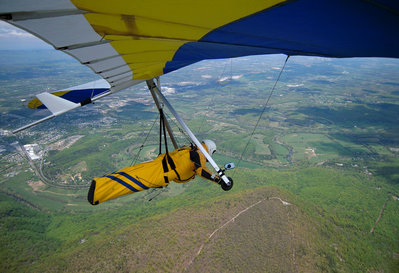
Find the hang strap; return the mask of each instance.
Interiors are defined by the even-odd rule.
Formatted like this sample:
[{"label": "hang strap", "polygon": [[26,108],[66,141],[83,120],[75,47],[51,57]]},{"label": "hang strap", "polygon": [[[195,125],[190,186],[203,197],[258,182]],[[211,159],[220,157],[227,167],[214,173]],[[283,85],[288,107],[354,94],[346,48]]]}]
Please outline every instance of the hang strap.
[{"label": "hang strap", "polygon": [[159,132],[159,152],[158,156],[159,155],[163,152],[161,151],[162,147],[162,129],[163,117],[163,113],[162,109],[159,110],[160,114],[160,121],[159,125],[160,123]]},{"label": "hang strap", "polygon": [[169,169],[167,163],[169,163],[170,168],[175,172],[179,180],[180,180],[180,176],[178,172],[176,170],[176,166],[174,162],[170,156],[169,155],[167,141],[167,135],[165,123],[165,117],[163,112],[163,108],[159,109],[160,115],[160,139],[159,150],[159,154],[161,154],[162,133],[163,133],[166,153],[163,159],[162,158],[162,163],[163,169],[165,173],[169,171]]},{"label": "hang strap", "polygon": [[168,152],[166,129],[165,124],[165,116],[163,112],[163,108],[159,109],[160,115],[160,128],[159,145],[159,155],[163,152],[161,151],[162,147],[162,134],[164,135],[164,139],[165,145],[166,154],[170,154]]}]

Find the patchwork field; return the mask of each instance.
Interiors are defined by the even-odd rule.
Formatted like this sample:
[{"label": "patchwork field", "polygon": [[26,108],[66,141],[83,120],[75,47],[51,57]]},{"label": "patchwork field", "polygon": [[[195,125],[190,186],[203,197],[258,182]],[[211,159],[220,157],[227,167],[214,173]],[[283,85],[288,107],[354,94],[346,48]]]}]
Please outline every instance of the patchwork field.
[{"label": "patchwork field", "polygon": [[[197,137],[213,139],[219,148],[214,157],[219,165],[232,161],[238,166],[226,173],[234,179],[234,188],[226,193],[217,185],[199,178],[187,184],[171,183],[167,188],[137,193],[93,207],[86,200],[88,187],[91,179],[133,164],[152,159],[159,154],[159,116],[144,85],[124,91],[97,103],[56,118],[15,136],[5,131],[45,116],[45,111],[31,112],[21,105],[23,99],[47,89],[58,89],[94,80],[92,72],[64,56],[53,55],[43,52],[0,53],[0,59],[9,66],[0,66],[1,153],[0,206],[0,272],[302,272],[399,272],[399,217],[399,119],[398,62],[394,60],[357,59],[343,60],[291,57],[263,116],[262,109],[284,60],[284,56],[260,56],[233,60],[231,81],[217,84],[227,60],[202,62],[164,76],[161,84],[168,93],[168,97]],[[42,159],[30,161],[21,147],[26,144],[39,144]],[[190,145],[189,140],[173,118],[167,114],[180,145]]]}]

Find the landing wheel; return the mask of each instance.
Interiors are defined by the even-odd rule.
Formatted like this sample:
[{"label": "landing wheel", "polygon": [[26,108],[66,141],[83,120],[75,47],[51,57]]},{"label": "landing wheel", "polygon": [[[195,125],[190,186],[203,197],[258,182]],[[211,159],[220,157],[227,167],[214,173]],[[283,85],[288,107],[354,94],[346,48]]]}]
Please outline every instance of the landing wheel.
[{"label": "landing wheel", "polygon": [[233,186],[233,179],[230,177],[228,177],[229,181],[230,181],[230,185],[226,185],[226,184],[222,179],[221,184],[221,188],[225,191],[229,191]]}]

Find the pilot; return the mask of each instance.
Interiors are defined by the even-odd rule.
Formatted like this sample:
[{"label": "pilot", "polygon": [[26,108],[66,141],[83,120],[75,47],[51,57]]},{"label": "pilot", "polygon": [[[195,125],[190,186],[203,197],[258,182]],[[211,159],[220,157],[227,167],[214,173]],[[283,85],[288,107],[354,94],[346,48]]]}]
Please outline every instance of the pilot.
[{"label": "pilot", "polygon": [[[193,179],[197,175],[221,185],[224,190],[229,190],[232,185],[228,186],[223,183],[220,177],[212,173],[206,166],[207,160],[201,151],[195,146],[189,147],[185,146],[170,153],[160,154],[155,160],[138,164],[133,166],[127,167],[116,172],[100,177],[93,178],[88,194],[88,200],[92,205],[96,205],[105,201],[116,198],[120,196],[152,188],[160,188],[168,185],[172,181],[179,183],[185,183]],[[212,140],[206,139],[201,143],[211,156],[216,150],[216,144]]]}]

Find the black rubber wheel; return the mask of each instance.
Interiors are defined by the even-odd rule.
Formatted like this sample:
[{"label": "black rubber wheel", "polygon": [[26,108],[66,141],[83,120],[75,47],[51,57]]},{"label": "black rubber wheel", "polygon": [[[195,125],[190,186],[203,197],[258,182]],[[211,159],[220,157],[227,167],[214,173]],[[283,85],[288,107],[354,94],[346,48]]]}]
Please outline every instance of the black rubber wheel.
[{"label": "black rubber wheel", "polygon": [[221,184],[221,188],[225,191],[229,191],[233,186],[233,179],[230,177],[228,177],[229,181],[231,182],[229,186],[222,180]]}]

